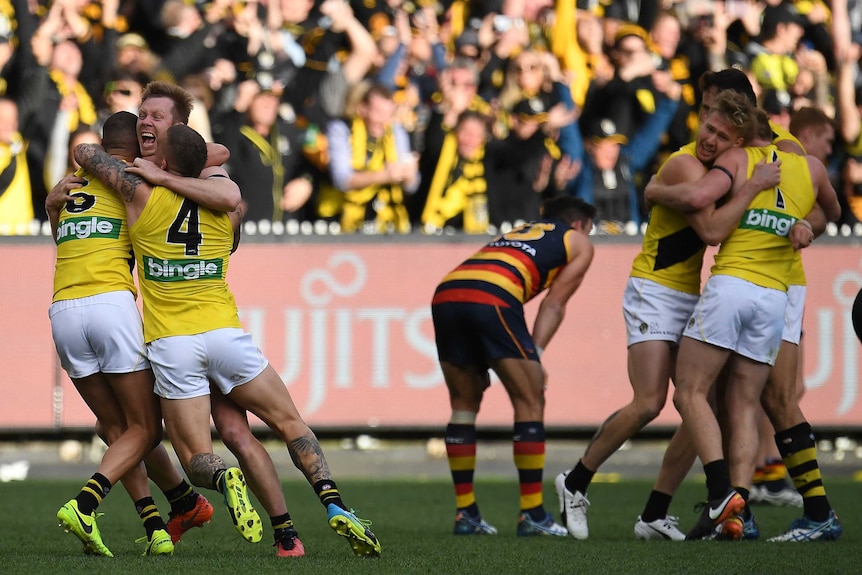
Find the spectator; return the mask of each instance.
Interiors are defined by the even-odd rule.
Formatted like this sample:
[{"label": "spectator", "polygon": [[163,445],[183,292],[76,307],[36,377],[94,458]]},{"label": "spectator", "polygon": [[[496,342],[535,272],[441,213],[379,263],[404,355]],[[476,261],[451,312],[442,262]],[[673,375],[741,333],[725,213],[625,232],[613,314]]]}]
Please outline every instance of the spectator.
[{"label": "spectator", "polygon": [[491,119],[491,107],[478,94],[479,73],[475,61],[465,57],[456,57],[447,68],[442,71],[438,77],[438,85],[439,91],[433,94],[431,100],[429,117],[423,131],[420,149],[419,169],[424,185],[406,200],[411,220],[418,223],[425,208],[429,186],[438,164],[438,160],[447,134],[452,130],[463,113],[467,111],[476,112]]},{"label": "spectator", "polygon": [[18,108],[14,101],[5,97],[0,97],[0,235],[18,235],[28,233],[28,227],[34,216],[31,195],[30,179],[25,151],[26,147],[22,136],[18,130]]},{"label": "spectator", "polygon": [[476,112],[468,111],[462,113],[454,129],[446,134],[440,153],[434,155],[438,158],[433,174],[423,174],[423,186],[428,188],[425,195],[427,199],[422,215],[423,230],[427,233],[439,233],[445,229],[463,231],[469,234],[486,233],[488,229],[487,185],[484,169],[484,152],[488,133],[487,118]]},{"label": "spectator", "polygon": [[234,110],[216,121],[216,138],[232,152],[226,168],[239,187],[245,204],[244,221],[257,223],[262,220],[284,223],[291,219],[307,219],[303,209],[312,193],[312,180],[310,167],[306,165],[301,150],[304,133],[296,124],[295,118],[285,119],[279,113],[281,92],[264,90],[253,79],[241,82]]},{"label": "spectator", "polygon": [[63,122],[56,122],[54,132],[51,137],[45,160],[45,177],[47,182],[59,180],[65,176],[74,172],[81,166],[75,161],[74,154],[75,145],[82,143],[90,143],[101,144],[101,138],[100,133],[90,126],[84,125],[80,126],[70,134]]},{"label": "spectator", "polygon": [[598,86],[602,86],[613,78],[614,66],[604,49],[604,32],[599,18],[588,12],[579,11],[577,22],[577,44],[584,53],[584,70],[572,69],[574,75],[572,93],[576,106],[583,107],[589,85],[594,82]]},{"label": "spectator", "polygon": [[273,36],[274,46],[277,50],[291,56],[293,63],[299,67],[299,73],[284,97],[310,125],[323,126],[331,118],[337,118],[342,115],[349,88],[363,80],[377,58],[377,47],[369,31],[357,20],[349,3],[338,0],[326,0],[319,5],[319,13],[314,11],[314,0],[274,0],[269,3],[268,27],[280,30],[280,34]]},{"label": "spectator", "polygon": [[395,107],[391,92],[381,85],[359,86],[358,91],[362,94],[354,116],[345,120],[334,120],[327,125],[330,158],[329,171],[332,185],[321,193],[319,212],[323,218],[339,218],[342,231],[349,233],[361,231],[365,233],[409,233],[410,221],[404,202],[405,194],[415,193],[420,181],[417,159],[410,149],[408,136],[402,125],[393,122]]},{"label": "spectator", "polygon": [[791,96],[787,91],[781,90],[767,89],[760,94],[760,107],[769,114],[769,119],[773,122],[786,130],[789,129],[793,107],[793,100]]},{"label": "spectator", "polygon": [[101,99],[97,107],[97,126],[100,132],[101,128],[108,116],[120,111],[127,111],[137,115],[141,100],[143,89],[147,82],[146,77],[140,74],[135,74],[124,69],[119,68],[110,72],[101,94]]},{"label": "spectator", "polygon": [[[641,27],[630,23],[619,27],[611,51],[611,59],[615,67],[614,78],[604,86],[594,84],[590,86],[582,115],[585,118],[596,118],[615,117],[618,121],[622,121],[636,129],[645,118],[655,110],[655,89],[651,76],[657,68],[657,63],[651,52],[647,50],[648,33]],[[622,119],[619,114],[631,114],[630,118]]]},{"label": "spectator", "polygon": [[0,13],[0,96],[5,96],[9,87],[9,75],[11,74],[13,66],[12,60],[16,47],[14,43],[16,39],[12,28],[13,22],[9,17],[4,14]]},{"label": "spectator", "polygon": [[672,80],[666,72],[654,72],[652,80],[660,94],[655,111],[641,127],[635,127],[625,123],[629,120],[625,114],[617,116],[609,115],[598,118],[587,127],[589,137],[586,144],[587,154],[576,183],[576,195],[597,207],[596,222],[598,227],[606,233],[615,234],[623,231],[619,224],[631,221],[638,225],[643,221],[641,195],[638,191],[634,175],[645,168],[654,157],[662,136],[676,111],[681,93],[681,86]]},{"label": "spectator", "polygon": [[830,80],[828,72],[826,59],[823,54],[810,48],[805,42],[799,44],[794,57],[799,67],[799,72],[794,83],[790,88],[790,92],[793,98],[794,109],[807,106],[813,106],[821,108],[831,116],[835,115],[834,105],[832,101]]},{"label": "spectator", "polygon": [[853,225],[862,220],[862,118],[862,87],[859,82],[858,69],[860,58],[862,54],[862,37],[856,36],[859,32],[851,27],[846,0],[837,0],[837,7],[833,17],[833,36],[837,63],[836,86],[837,117],[841,139],[844,143],[844,152],[847,158],[842,175],[842,188],[838,195],[842,205],[842,217],[839,223]]},{"label": "spectator", "polygon": [[[547,114],[542,121],[542,130],[567,157],[579,157],[583,152],[583,144],[575,122],[577,114],[568,86],[563,80],[557,59],[547,52],[540,52],[536,50],[526,50],[510,61],[504,85],[498,100],[498,114],[502,124],[503,116],[510,113],[515,103],[528,100],[535,104],[535,100],[541,100],[543,110]],[[496,135],[503,135],[505,130],[499,130]]]},{"label": "spectator", "polygon": [[793,55],[802,36],[807,22],[790,2],[784,1],[777,5],[769,5],[764,9],[760,37],[757,43],[753,43],[749,48],[752,54],[751,69],[759,85],[765,89],[769,88],[788,91],[795,82],[799,71],[798,63],[794,60]]},{"label": "spectator", "polygon": [[[486,145],[485,162],[485,175],[487,182],[489,224],[504,231],[515,223],[535,220],[540,217],[539,211],[547,182],[541,171],[544,158],[549,152],[547,139],[543,128],[548,119],[549,109],[542,98],[537,97],[522,100],[515,105],[508,116],[509,132],[504,139],[493,139]],[[557,146],[553,145],[554,153],[559,153]]]},{"label": "spectator", "polygon": [[689,56],[679,52],[682,35],[680,21],[674,12],[662,11],[657,16],[649,32],[649,45],[654,53],[661,59],[657,69],[668,72],[671,79],[681,85],[682,89],[678,108],[666,133],[663,137],[656,159],[652,163],[653,171],[657,170],[666,157],[690,141],[695,128],[698,124],[698,113],[695,88],[697,77],[692,75]]},{"label": "spectator", "polygon": [[211,126],[211,113],[214,103],[214,96],[208,84],[207,79],[204,74],[191,74],[182,79],[180,84],[193,98],[193,107],[187,124],[204,138],[205,142],[213,142],[213,138]]},{"label": "spectator", "polygon": [[130,32],[119,36],[115,43],[115,57],[113,61],[116,68],[121,69],[133,74],[141,74],[151,78],[155,76],[160,60],[158,56],[151,51],[148,42],[139,34]]},{"label": "spectator", "polygon": [[[49,180],[54,174],[46,171],[46,159],[51,146],[52,134],[56,132],[62,139],[54,160],[64,167],[67,163],[67,144],[69,135],[81,126],[94,126],[98,120],[93,100],[79,79],[83,65],[82,56],[77,44],[70,40],[62,40],[51,48],[46,48],[50,53],[48,66],[36,66],[26,71],[24,82],[29,84],[28,90],[32,92],[25,97],[29,104],[27,113],[21,115],[22,134],[28,142],[27,154],[35,216],[42,221],[46,219],[44,204],[47,192],[56,180]],[[48,33],[41,25],[36,42],[51,43],[50,37],[43,37]]]}]

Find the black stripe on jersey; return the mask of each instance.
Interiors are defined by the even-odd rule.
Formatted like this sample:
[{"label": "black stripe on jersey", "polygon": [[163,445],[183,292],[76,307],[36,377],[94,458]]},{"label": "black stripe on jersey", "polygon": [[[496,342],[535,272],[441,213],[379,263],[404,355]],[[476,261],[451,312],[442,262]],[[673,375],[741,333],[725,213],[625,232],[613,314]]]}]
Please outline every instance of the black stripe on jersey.
[{"label": "black stripe on jersey", "polygon": [[653,271],[658,271],[683,262],[695,255],[705,245],[692,227],[687,227],[683,229],[662,238],[658,242],[657,251]]}]

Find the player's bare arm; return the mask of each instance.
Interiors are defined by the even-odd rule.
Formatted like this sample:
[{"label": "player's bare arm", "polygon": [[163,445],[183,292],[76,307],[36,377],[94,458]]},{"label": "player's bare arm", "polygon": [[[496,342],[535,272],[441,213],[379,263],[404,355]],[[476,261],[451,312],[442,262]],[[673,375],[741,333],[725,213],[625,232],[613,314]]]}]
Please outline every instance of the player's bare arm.
[{"label": "player's bare arm", "polygon": [[[806,158],[808,162],[810,172],[815,189],[817,205],[822,209],[826,219],[831,222],[837,221],[841,216],[841,208],[837,194],[833,187],[826,168],[818,158],[809,155]],[[818,236],[825,231],[825,223],[820,227],[814,227],[815,236]]]},{"label": "player's bare arm", "polygon": [[795,142],[792,140],[787,139],[783,139],[775,142],[776,147],[781,151],[792,153],[798,155],[805,155],[805,151]]},{"label": "player's bare arm", "polygon": [[570,248],[575,257],[561,270],[549,287],[547,294],[541,303],[535,320],[532,334],[535,344],[542,349],[546,347],[561,324],[565,316],[565,309],[568,301],[581,284],[591,264],[594,254],[594,248],[588,236],[584,233],[578,232],[570,235]]},{"label": "player's bare arm", "polygon": [[110,155],[100,146],[96,144],[79,144],[75,149],[75,159],[82,167],[119,195],[126,203],[127,217],[129,226],[134,224],[147,202],[152,188],[143,178],[127,171],[128,165]]},{"label": "player's bare arm", "polygon": [[[687,219],[703,241],[710,245],[718,245],[732,233],[738,226],[746,210],[755,197],[762,191],[771,189],[780,183],[780,161],[770,162],[761,161],[756,165],[750,179],[732,182],[732,192],[727,201],[720,206],[713,204],[695,212],[687,214]],[[737,176],[742,177],[747,173],[747,160],[744,154],[734,154],[737,161],[735,166],[729,163],[721,164],[722,168],[710,170],[721,173],[730,181],[730,174],[735,168]]]},{"label": "player's bare arm", "polygon": [[74,190],[81,187],[86,184],[86,180],[74,174],[69,174],[58,181],[46,197],[45,206],[52,232],[52,237],[56,240],[60,212],[68,201],[75,201],[75,197],[69,194]]},{"label": "player's bare arm", "polygon": [[680,211],[688,211],[699,209],[701,200],[687,188],[672,188],[677,184],[699,180],[706,173],[706,169],[701,162],[692,156],[684,155],[679,155],[668,161],[661,171],[661,179],[655,176],[651,179],[644,192],[645,198],[649,204],[660,204],[666,207]]},{"label": "player's bare arm", "polygon": [[158,185],[166,187],[201,206],[218,211],[231,212],[235,210],[241,201],[241,195],[238,185],[230,179],[224,167],[218,166],[205,167],[198,178],[185,177],[170,173],[148,160],[136,158],[133,165],[128,167],[128,172],[140,176],[153,185]]},{"label": "player's bare arm", "polygon": [[222,144],[211,142],[207,142],[207,161],[204,167],[223,166],[230,159],[230,152],[228,148]]},{"label": "player's bare arm", "polygon": [[[686,172],[673,174],[677,182],[665,177],[665,171],[662,172],[662,181],[651,180],[645,191],[645,195],[652,201],[683,212],[692,212],[710,208],[732,188],[733,180],[737,180],[737,175],[732,178],[722,171],[728,169],[725,165],[732,158],[745,167],[748,163],[741,163],[746,156],[742,148],[731,148],[722,155],[708,172],[694,157],[688,157],[701,167],[699,176],[692,178],[698,171],[689,161],[685,168]],[[735,193],[743,193],[752,199],[757,192],[776,186],[780,180],[780,161],[775,162],[761,162],[757,164],[751,178],[747,180],[743,177],[744,186],[740,186]]]}]

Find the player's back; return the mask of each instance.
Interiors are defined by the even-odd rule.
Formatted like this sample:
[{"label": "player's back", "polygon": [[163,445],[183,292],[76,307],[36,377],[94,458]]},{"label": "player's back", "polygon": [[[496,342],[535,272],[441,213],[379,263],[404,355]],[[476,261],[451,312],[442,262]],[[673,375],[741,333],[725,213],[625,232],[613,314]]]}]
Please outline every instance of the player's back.
[{"label": "player's back", "polygon": [[137,294],[131,274],[133,258],[126,217],[125,205],[121,199],[97,179],[79,170],[78,174],[86,178],[87,184],[69,193],[76,200],[67,202],[59,214],[57,233],[57,252],[54,279],[54,301],[82,298],[113,291],[127,291]]},{"label": "player's back", "polygon": [[433,303],[456,301],[508,306],[521,306],[550,285],[561,268],[572,259],[569,244],[569,234],[576,233],[567,223],[554,220],[543,220],[526,224],[494,239],[448,274],[437,288]]},{"label": "player's back", "polygon": [[[666,287],[687,293],[699,294],[702,262],[705,249],[705,244],[687,221],[683,213],[658,204],[652,207],[641,250],[633,262],[631,276],[648,279]],[[657,173],[659,180],[665,167],[671,161],[679,156],[687,155],[697,158],[695,145],[694,141],[671,154]]]},{"label": "player's back", "polygon": [[144,302],[144,335],[147,342],[166,336],[190,335],[227,327],[240,327],[235,301],[225,280],[233,241],[233,228],[228,214],[201,207],[164,187],[156,186],[137,220],[130,230],[138,265],[138,275]]},{"label": "player's back", "polygon": [[747,176],[751,176],[757,163],[762,160],[772,161],[781,160],[781,177],[779,186],[760,192],[753,200],[744,214],[738,228],[723,242],[716,256],[712,273],[737,276],[762,286],[786,291],[795,255],[788,236],[792,225],[807,214],[814,205],[815,196],[806,156],[782,152],[771,146],[745,148],[748,164]]}]

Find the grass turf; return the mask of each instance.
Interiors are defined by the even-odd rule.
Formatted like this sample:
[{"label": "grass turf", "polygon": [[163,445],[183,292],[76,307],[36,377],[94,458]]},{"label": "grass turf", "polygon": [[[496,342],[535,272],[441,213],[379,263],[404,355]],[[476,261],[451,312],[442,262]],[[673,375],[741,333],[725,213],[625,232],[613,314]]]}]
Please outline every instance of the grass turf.
[{"label": "grass turf", "polygon": [[[373,529],[382,542],[383,553],[380,559],[360,559],[352,555],[348,542],[334,533],[327,525],[325,512],[306,483],[285,482],[284,493],[308,555],[299,559],[275,558],[270,526],[264,516],[264,542],[252,545],[239,538],[217,493],[205,492],[217,509],[211,524],[187,533],[172,557],[141,557],[145,545],[133,543],[144,531],[124,490],[119,486],[100,508],[99,526],[105,543],[116,556],[112,558],[83,556],[78,540],[57,526],[56,510],[80,489],[80,481],[34,481],[0,484],[0,574],[207,574],[264,575],[288,572],[292,574],[513,574],[711,574],[845,574],[862,572],[862,519],[858,502],[862,484],[844,480],[828,481],[830,499],[839,513],[845,533],[838,543],[783,544],[767,543],[764,539],[782,532],[801,511],[795,508],[754,507],[762,535],[761,541],[736,543],[702,542],[642,542],[633,538],[632,528],[652,485],[645,480],[590,486],[590,539],[586,541],[550,537],[517,538],[515,532],[518,510],[517,485],[515,479],[478,481],[475,489],[486,520],[499,528],[498,536],[456,537],[451,534],[454,512],[452,487],[448,481],[385,481],[343,480],[339,485],[347,503],[356,507],[359,515],[373,520]],[[688,480],[681,488],[670,510],[680,517],[683,532],[693,525],[697,516],[691,508],[705,492],[704,485]],[[545,505],[557,517],[557,501],[550,482],[546,480]],[[164,515],[169,508],[161,494],[154,495]]]}]

